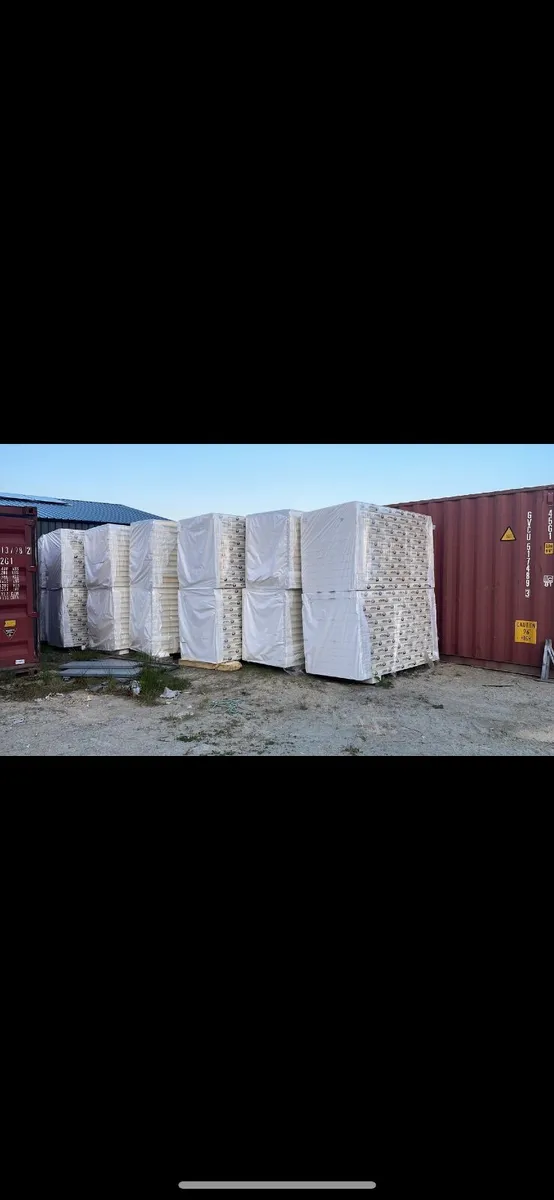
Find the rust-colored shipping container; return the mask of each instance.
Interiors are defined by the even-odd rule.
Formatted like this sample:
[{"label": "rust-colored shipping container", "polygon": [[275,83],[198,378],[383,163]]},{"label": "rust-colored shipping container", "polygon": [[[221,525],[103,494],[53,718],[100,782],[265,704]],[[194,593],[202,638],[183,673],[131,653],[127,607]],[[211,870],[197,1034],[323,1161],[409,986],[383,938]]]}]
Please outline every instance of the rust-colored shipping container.
[{"label": "rust-colored shipping container", "polygon": [[391,506],[432,516],[434,524],[437,616],[440,658],[450,658],[466,664],[533,675],[540,674],[545,640],[554,638],[554,535],[553,531],[554,483],[539,487],[396,504]]},{"label": "rust-colored shipping container", "polygon": [[0,669],[26,670],[39,663],[37,595],[37,510],[33,507],[0,506]]}]

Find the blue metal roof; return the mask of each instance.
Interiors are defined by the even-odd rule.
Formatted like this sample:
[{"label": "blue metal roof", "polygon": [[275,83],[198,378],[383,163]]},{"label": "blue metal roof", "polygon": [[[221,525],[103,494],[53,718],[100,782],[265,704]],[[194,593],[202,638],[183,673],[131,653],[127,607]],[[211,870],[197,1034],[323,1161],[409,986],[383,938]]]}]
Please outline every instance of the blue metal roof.
[{"label": "blue metal roof", "polygon": [[2,492],[0,496],[0,504],[5,503],[17,506],[35,506],[41,519],[57,519],[61,521],[75,521],[95,523],[103,523],[128,524],[150,519],[166,519],[156,515],[119,504],[42,497]]}]

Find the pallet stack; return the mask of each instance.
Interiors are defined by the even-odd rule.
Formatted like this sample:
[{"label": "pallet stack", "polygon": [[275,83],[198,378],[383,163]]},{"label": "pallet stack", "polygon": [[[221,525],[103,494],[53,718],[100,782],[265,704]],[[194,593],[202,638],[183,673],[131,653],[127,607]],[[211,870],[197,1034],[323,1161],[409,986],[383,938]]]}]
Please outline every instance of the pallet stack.
[{"label": "pallet stack", "polygon": [[177,558],[178,528],[176,521],[149,520],[131,524],[129,550],[130,572],[130,647],[156,658],[163,658],[179,652],[178,583]]},{"label": "pallet stack", "polygon": [[178,543],[179,625],[181,659],[188,662],[218,665],[240,660],[242,649],[242,591],[245,581],[245,518],[236,516],[212,513],[179,521]]},{"label": "pallet stack", "polygon": [[90,648],[105,651],[128,650],[130,644],[129,627],[130,602],[129,565],[129,526],[107,524],[89,529],[84,534],[85,570],[87,593],[87,617]]},{"label": "pallet stack", "polygon": [[38,556],[40,599],[40,639],[60,648],[85,647],[88,639],[84,552],[84,531],[71,529],[58,529],[42,536],[39,540]]},{"label": "pallet stack", "polygon": [[374,683],[386,675],[438,660],[438,648],[434,586],[433,528],[431,517],[356,501],[303,514],[301,524],[303,623],[307,673]]},{"label": "pallet stack", "polygon": [[246,516],[246,586],[243,592],[243,640],[242,657],[246,661],[283,668],[302,666],[304,661],[302,618],[300,525],[301,513],[294,510],[278,510],[270,512],[254,514]]}]

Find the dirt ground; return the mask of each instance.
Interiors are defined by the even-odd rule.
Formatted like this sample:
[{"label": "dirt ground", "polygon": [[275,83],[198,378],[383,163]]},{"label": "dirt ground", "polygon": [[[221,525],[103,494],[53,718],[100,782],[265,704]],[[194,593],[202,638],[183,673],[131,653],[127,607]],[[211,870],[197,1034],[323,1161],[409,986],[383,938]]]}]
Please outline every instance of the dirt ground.
[{"label": "dirt ground", "polygon": [[0,687],[0,714],[3,756],[355,756],[554,756],[554,686],[537,679],[445,664],[406,672],[377,686],[358,685],[245,664],[242,670],[226,673],[183,668],[167,676],[168,687],[182,690],[178,698],[147,706],[123,690],[92,691],[98,680],[90,680],[75,691],[51,674],[45,694],[28,700],[22,685],[14,683]]}]

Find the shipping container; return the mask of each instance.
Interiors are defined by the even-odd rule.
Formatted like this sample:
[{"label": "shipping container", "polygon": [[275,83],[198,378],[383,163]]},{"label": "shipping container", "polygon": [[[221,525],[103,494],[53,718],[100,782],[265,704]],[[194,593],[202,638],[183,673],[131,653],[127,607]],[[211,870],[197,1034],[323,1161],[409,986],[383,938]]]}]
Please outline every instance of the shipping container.
[{"label": "shipping container", "polygon": [[37,509],[32,507],[0,506],[0,669],[25,670],[37,665],[39,661],[37,594],[38,585],[37,572]]},{"label": "shipping container", "polygon": [[554,484],[530,488],[395,504],[391,506],[431,516],[434,524],[436,591],[440,657],[471,665],[540,676],[545,640],[554,638],[554,535],[553,530]]}]

